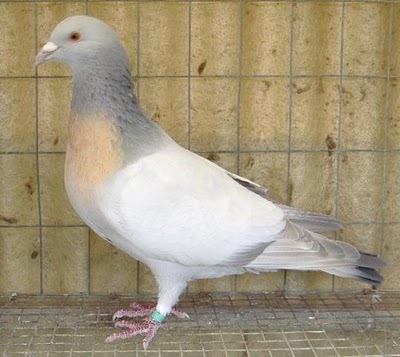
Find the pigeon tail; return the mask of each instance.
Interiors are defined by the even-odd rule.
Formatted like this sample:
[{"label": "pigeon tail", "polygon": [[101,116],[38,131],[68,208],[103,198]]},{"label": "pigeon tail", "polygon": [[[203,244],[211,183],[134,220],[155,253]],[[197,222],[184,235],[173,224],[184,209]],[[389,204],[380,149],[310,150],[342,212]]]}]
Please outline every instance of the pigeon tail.
[{"label": "pigeon tail", "polygon": [[296,270],[320,270],[337,276],[354,279],[369,284],[375,285],[380,284],[383,280],[377,269],[386,265],[378,256],[358,251],[358,249],[347,243],[340,241],[331,240],[317,233],[312,232],[296,224],[289,221],[287,225],[284,237],[269,245],[262,254],[245,267],[260,272],[272,271],[281,269]]},{"label": "pigeon tail", "polygon": [[374,285],[380,285],[383,281],[383,277],[378,273],[377,269],[381,267],[385,266],[385,264],[380,258],[375,255],[370,254],[362,252],[358,252],[360,253],[360,258],[356,261],[354,265],[347,265],[325,269],[321,269],[321,270],[334,275],[346,278],[350,278],[367,284]]}]

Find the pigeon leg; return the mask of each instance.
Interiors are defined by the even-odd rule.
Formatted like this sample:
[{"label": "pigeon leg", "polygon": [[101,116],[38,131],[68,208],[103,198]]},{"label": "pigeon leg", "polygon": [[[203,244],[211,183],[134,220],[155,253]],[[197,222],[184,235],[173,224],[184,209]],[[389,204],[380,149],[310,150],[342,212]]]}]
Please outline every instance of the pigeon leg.
[{"label": "pigeon leg", "polygon": [[[175,265],[163,263],[161,266],[155,266],[151,267],[159,286],[159,292],[157,305],[145,305],[137,303],[131,304],[129,309],[118,310],[113,316],[113,321],[117,320],[114,326],[123,328],[124,331],[112,334],[105,341],[109,343],[122,339],[126,339],[138,335],[144,335],[143,346],[146,350],[159,329],[165,326],[163,323],[167,315],[171,314],[179,318],[189,318],[188,314],[174,307],[178,300],[180,295],[186,287],[188,279],[183,279],[186,277],[182,273],[182,268]],[[142,321],[138,322],[123,320],[118,320],[125,317],[130,318],[141,317],[145,317]]]},{"label": "pigeon leg", "polygon": [[[144,335],[143,344],[144,349],[146,350],[160,328],[167,326],[162,322],[165,320],[165,316],[159,313],[156,309],[156,305],[144,305],[137,303],[132,303],[129,309],[122,309],[113,314],[113,321],[117,320],[115,323],[115,327],[119,327],[125,329],[124,331],[112,334],[104,341],[107,343],[111,343],[121,339],[125,339],[139,335]],[[183,319],[189,318],[188,314],[174,307],[172,308],[170,313],[178,318]],[[145,317],[143,316],[148,316],[140,322],[136,322],[118,319],[125,317],[131,318],[138,317]]]},{"label": "pigeon leg", "polygon": [[[156,308],[156,304],[151,304],[147,305],[138,303],[134,302],[136,303],[131,303],[129,309],[121,309],[115,312],[113,316],[113,321],[116,321],[117,319],[124,318],[146,317],[150,315]],[[188,319],[189,315],[185,312],[175,307],[171,309],[171,314],[180,319]]]}]

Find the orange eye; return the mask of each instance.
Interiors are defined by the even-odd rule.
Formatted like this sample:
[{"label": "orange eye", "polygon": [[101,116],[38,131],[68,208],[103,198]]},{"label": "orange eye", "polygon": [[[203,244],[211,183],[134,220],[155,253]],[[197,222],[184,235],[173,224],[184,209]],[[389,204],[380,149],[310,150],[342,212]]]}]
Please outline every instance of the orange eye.
[{"label": "orange eye", "polygon": [[69,37],[70,40],[75,42],[79,41],[81,37],[80,33],[76,32],[72,32]]}]

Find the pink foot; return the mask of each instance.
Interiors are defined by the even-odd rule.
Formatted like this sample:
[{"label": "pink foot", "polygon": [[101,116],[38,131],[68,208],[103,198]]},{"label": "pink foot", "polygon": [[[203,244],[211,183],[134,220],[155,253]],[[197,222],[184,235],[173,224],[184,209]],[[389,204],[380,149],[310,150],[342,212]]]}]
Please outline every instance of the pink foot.
[{"label": "pink foot", "polygon": [[146,350],[153,339],[157,332],[160,328],[166,326],[162,324],[155,321],[150,318],[148,318],[139,323],[130,322],[126,321],[117,321],[115,324],[116,327],[126,328],[127,330],[110,335],[105,341],[107,343],[111,343],[121,339],[125,339],[139,335],[144,334],[143,345],[144,350]]},{"label": "pink foot", "polygon": [[148,316],[154,311],[155,307],[155,305],[147,305],[136,303],[131,303],[129,309],[121,309],[117,311],[113,314],[113,321],[115,321],[118,319],[125,317],[133,318],[136,317],[144,317]]},{"label": "pink foot", "polygon": [[[166,326],[153,317],[153,315],[160,316],[164,319],[159,313],[155,312],[155,304],[151,305],[145,305],[137,303],[131,303],[129,309],[122,309],[115,312],[113,316],[113,321],[117,320],[114,327],[126,328],[124,331],[110,335],[106,340],[107,344],[122,339],[126,339],[138,335],[144,334],[143,346],[145,351],[160,328]],[[189,318],[188,314],[178,309],[172,308],[171,314],[179,318],[183,319]],[[144,321],[136,323],[124,320],[118,320],[125,317],[131,318],[140,317],[145,317]]]}]

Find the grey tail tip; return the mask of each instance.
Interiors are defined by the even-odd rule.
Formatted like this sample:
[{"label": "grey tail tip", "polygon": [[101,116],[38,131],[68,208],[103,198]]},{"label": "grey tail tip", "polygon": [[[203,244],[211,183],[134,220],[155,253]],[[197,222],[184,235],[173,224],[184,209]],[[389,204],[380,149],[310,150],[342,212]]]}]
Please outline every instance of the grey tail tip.
[{"label": "grey tail tip", "polygon": [[375,255],[368,253],[362,252],[360,251],[361,256],[356,267],[356,274],[355,278],[360,281],[372,285],[380,285],[384,280],[382,276],[378,273],[377,269],[386,266],[386,263],[382,259]]},{"label": "grey tail tip", "polygon": [[357,267],[357,270],[361,273],[358,275],[357,273],[355,279],[367,284],[375,286],[382,284],[383,280],[384,280],[382,276],[373,268]]}]

